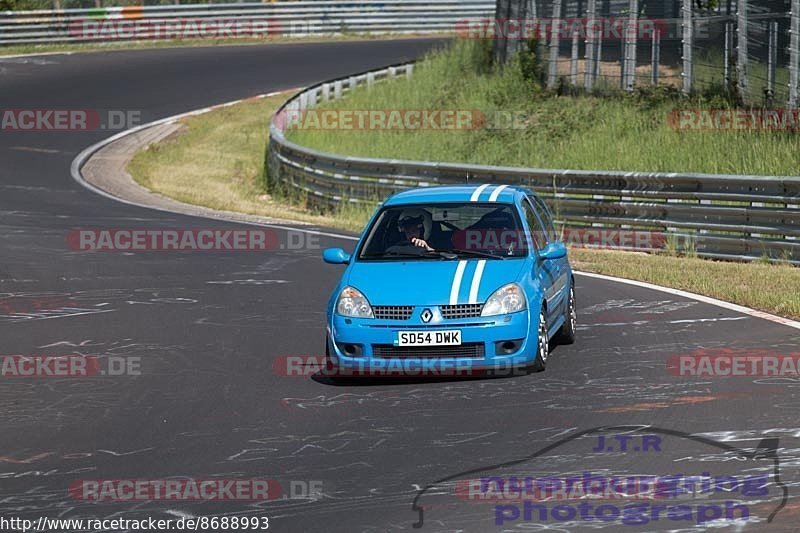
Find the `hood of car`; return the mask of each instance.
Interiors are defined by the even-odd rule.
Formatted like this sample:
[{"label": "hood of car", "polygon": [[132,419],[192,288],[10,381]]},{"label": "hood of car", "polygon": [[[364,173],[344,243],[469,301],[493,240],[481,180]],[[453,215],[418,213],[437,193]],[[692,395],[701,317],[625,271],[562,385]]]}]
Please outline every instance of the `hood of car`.
[{"label": "hood of car", "polygon": [[433,260],[372,262],[360,261],[353,265],[346,283],[362,292],[371,305],[436,305],[482,303],[495,291],[503,285],[516,281],[526,261],[522,259],[499,260],[495,259],[466,259],[445,261]]}]

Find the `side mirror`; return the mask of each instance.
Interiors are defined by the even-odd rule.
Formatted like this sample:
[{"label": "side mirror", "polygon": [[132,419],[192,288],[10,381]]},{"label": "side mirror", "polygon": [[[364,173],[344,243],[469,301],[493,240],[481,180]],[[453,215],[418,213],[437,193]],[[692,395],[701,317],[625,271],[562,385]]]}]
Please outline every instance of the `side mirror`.
[{"label": "side mirror", "polygon": [[343,249],[339,248],[328,248],[323,251],[323,259],[326,263],[333,264],[348,264],[351,258],[351,255],[346,253]]},{"label": "side mirror", "polygon": [[564,258],[567,254],[567,250],[565,245],[561,242],[552,242],[543,249],[538,253],[539,257],[546,260],[551,260]]}]

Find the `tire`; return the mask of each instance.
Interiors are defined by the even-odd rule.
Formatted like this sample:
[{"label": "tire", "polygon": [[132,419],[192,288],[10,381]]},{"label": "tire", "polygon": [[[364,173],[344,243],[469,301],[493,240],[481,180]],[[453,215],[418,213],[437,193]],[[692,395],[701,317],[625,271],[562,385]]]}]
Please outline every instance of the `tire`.
[{"label": "tire", "polygon": [[537,351],[535,359],[528,368],[529,372],[535,373],[544,371],[546,367],[547,358],[549,354],[549,350],[547,334],[547,326],[545,317],[543,311],[540,311],[539,318],[539,325],[537,335]]},{"label": "tire", "polygon": [[577,320],[575,302],[574,284],[571,284],[570,288],[568,305],[564,323],[556,334],[555,339],[558,344],[573,344],[576,339],[576,326]]}]

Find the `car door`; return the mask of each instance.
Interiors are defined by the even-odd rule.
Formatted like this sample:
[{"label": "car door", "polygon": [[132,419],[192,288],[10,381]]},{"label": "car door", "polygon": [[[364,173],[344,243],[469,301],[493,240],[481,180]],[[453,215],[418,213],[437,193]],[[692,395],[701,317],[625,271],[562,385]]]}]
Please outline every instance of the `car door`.
[{"label": "car door", "polygon": [[549,242],[546,229],[533,207],[532,203],[526,198],[522,203],[523,211],[532,240],[534,251],[534,265],[532,274],[538,281],[547,302],[547,313],[546,318],[549,325],[559,316],[559,303],[555,298],[557,290],[557,284],[559,277],[559,262],[555,260],[548,260],[540,258],[539,253]]},{"label": "car door", "polygon": [[[536,210],[541,216],[550,240],[550,242],[560,241],[559,233],[556,231],[552,213],[547,205],[539,196],[533,194],[528,196]],[[565,274],[570,275],[571,271],[567,256],[558,260],[559,264],[560,274]]]}]

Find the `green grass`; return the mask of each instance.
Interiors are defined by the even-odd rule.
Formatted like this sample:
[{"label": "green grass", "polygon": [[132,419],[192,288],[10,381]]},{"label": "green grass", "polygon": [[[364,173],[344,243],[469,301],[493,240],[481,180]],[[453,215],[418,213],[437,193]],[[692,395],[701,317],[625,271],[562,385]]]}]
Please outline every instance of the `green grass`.
[{"label": "green grass", "polygon": [[695,258],[673,257],[601,250],[578,249],[574,248],[568,253],[574,269],[648,282],[701,294],[793,319],[800,320],[800,268],[784,265],[766,264],[759,262],[746,263],[720,262]]},{"label": "green grass", "polygon": [[769,175],[795,175],[800,165],[800,136],[788,133],[707,131],[674,131],[668,125],[668,115],[675,108],[717,108],[729,105],[722,97],[682,99],[675,89],[644,89],[632,95],[598,96],[589,95],[565,96],[540,90],[527,74],[526,67],[518,62],[495,74],[485,67],[486,44],[478,41],[460,41],[446,51],[433,54],[416,67],[413,78],[379,83],[370,88],[359,88],[342,100],[325,104],[329,109],[442,109],[479,110],[490,115],[497,110],[510,111],[524,117],[520,129],[480,129],[456,131],[323,130],[313,129],[290,130],[287,136],[293,141],[322,150],[360,156],[534,167],[638,171],[693,172]]},{"label": "green grass", "polygon": [[268,136],[268,118],[291,95],[285,94],[218,109],[202,115],[182,120],[183,128],[178,134],[137,153],[128,166],[128,171],[139,184],[166,196],[187,203],[217,209],[306,222],[356,231],[361,229],[368,215],[363,208],[350,207],[328,216],[321,216],[311,213],[300,203],[291,203],[282,198],[267,194],[264,188],[263,162]]}]

